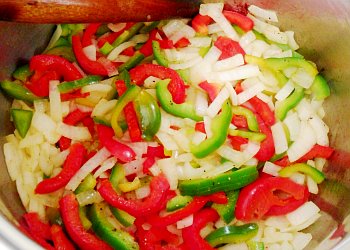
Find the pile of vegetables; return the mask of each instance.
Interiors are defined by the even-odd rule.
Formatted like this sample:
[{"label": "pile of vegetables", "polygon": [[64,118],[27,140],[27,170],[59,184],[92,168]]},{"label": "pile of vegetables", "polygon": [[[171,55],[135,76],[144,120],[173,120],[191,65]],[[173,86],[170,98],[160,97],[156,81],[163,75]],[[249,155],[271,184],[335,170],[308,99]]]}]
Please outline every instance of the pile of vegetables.
[{"label": "pile of vegetables", "polygon": [[311,234],[300,232],[320,218],[320,210],[309,198],[311,194],[318,194],[318,185],[326,179],[321,170],[334,151],[329,145],[327,125],[322,121],[325,113],[322,107],[323,100],[329,96],[330,90],[325,79],[319,74],[315,65],[297,52],[298,47],[292,31],[283,32],[274,24],[278,22],[276,13],[253,5],[236,10],[222,4],[202,4],[198,15],[191,20],[183,19],[135,23],[58,25],[49,45],[42,54],[33,56],[27,65],[19,66],[13,74],[13,80],[6,80],[0,83],[2,91],[14,99],[10,113],[16,131],[7,136],[4,151],[9,173],[16,186],[23,205],[27,211],[19,227],[30,237],[46,249],[254,249],[304,249],[311,240]]}]

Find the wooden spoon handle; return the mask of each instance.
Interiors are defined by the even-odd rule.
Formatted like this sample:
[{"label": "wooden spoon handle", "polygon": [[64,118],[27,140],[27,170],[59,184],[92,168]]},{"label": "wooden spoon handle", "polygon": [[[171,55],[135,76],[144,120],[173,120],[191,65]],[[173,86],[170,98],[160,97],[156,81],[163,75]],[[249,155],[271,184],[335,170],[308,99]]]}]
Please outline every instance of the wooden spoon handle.
[{"label": "wooden spoon handle", "polygon": [[191,17],[197,12],[201,0],[0,0],[0,20],[35,23],[79,23],[102,22],[145,21],[158,20],[173,17]]}]

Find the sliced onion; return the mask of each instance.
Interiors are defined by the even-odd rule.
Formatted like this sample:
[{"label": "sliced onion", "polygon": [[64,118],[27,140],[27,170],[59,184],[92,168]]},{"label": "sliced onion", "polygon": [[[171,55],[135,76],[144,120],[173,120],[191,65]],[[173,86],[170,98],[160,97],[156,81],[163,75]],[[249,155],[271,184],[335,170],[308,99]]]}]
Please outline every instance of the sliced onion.
[{"label": "sliced onion", "polygon": [[161,159],[157,161],[157,164],[167,179],[169,183],[170,187],[170,190],[176,190],[178,185],[178,176],[177,172],[176,163],[174,159],[172,158],[164,158],[166,159]]},{"label": "sliced onion", "polygon": [[181,180],[197,179],[202,177],[205,173],[216,167],[214,166],[209,164],[202,166],[198,168],[193,168],[189,162],[186,162],[183,167],[179,166],[177,168],[178,179]]},{"label": "sliced onion", "polygon": [[309,192],[313,194],[318,194],[318,190],[319,191],[317,183],[309,176],[305,177],[307,178],[307,184]]},{"label": "sliced onion", "polygon": [[291,224],[292,225],[299,225],[305,222],[309,219],[313,217],[315,215],[320,212],[320,210],[312,201],[308,201],[298,208],[292,212],[286,214],[286,217]]},{"label": "sliced onion", "polygon": [[129,40],[132,41],[138,44],[139,43],[143,43],[147,42],[148,38],[149,40],[149,35],[147,34],[139,34],[135,35]]},{"label": "sliced onion", "polygon": [[93,190],[88,190],[77,194],[76,197],[78,202],[80,206],[84,206],[89,205],[94,203],[98,203],[102,201],[103,201],[103,199],[99,193],[97,191]]},{"label": "sliced onion", "polygon": [[103,163],[111,154],[107,149],[103,147],[103,148],[99,150],[96,154],[85,163],[71,179],[66,186],[66,189],[73,191],[77,188],[83,179],[90,173]]},{"label": "sliced onion", "polygon": [[314,80],[314,76],[312,76],[308,73],[302,68],[298,68],[296,72],[292,75],[292,80],[296,83],[302,87],[307,89],[310,88]]},{"label": "sliced onion", "polygon": [[73,140],[78,141],[84,141],[91,140],[91,135],[87,127],[80,127],[68,125],[64,123],[59,123],[57,127],[57,132],[61,134],[61,135]]},{"label": "sliced onion", "polygon": [[8,142],[10,143],[5,143],[3,147],[6,165],[10,176],[12,181],[14,181],[20,178],[21,166],[22,161],[24,156],[23,154],[16,144],[12,143]]},{"label": "sliced onion", "polygon": [[202,61],[202,59],[198,54],[198,56],[190,60],[186,61],[182,63],[175,63],[169,64],[169,68],[171,68],[175,70],[186,69],[192,67]]},{"label": "sliced onion", "polygon": [[108,101],[105,99],[101,99],[97,105],[94,108],[91,114],[92,117],[102,117],[109,112],[112,111],[115,106],[117,102],[117,100],[115,99]]},{"label": "sliced onion", "polygon": [[49,82],[49,87],[50,113],[51,118],[56,122],[60,122],[62,119],[61,100],[60,92],[59,91],[57,87],[59,83],[59,81],[55,80]]},{"label": "sliced onion", "polygon": [[260,73],[259,67],[255,65],[251,65],[247,64],[247,65],[240,66],[230,70],[226,71],[217,72],[213,72],[207,80],[211,83],[224,82],[229,81],[240,80],[252,77],[257,77]]},{"label": "sliced onion", "polygon": [[197,145],[201,143],[201,142],[205,140],[207,135],[204,133],[197,131],[196,131],[193,136],[192,139],[192,143],[193,145]]},{"label": "sliced onion", "polygon": [[130,47],[134,46],[137,44],[133,41],[128,41],[119,45],[111,51],[107,57],[108,60],[113,61],[117,59],[118,55],[126,49]]},{"label": "sliced onion", "polygon": [[256,40],[256,37],[253,31],[249,31],[246,33],[240,38],[239,43],[239,44],[243,49],[250,44],[255,40]]},{"label": "sliced onion", "polygon": [[309,101],[304,98],[299,102],[299,103],[296,108],[296,110],[300,119],[304,121],[310,120],[309,119],[313,116],[315,116],[315,112],[312,106]]},{"label": "sliced onion", "polygon": [[161,143],[164,147],[165,149],[170,150],[178,150],[179,148],[177,144],[171,136],[166,133],[162,132],[158,132],[156,135],[156,136]]},{"label": "sliced onion", "polygon": [[257,40],[259,39],[255,40],[247,46],[247,49],[250,50],[246,52],[249,54],[257,57],[261,57],[271,46],[267,43],[261,40]]},{"label": "sliced onion", "polygon": [[45,50],[45,52],[52,48],[61,36],[62,34],[62,27],[59,23],[56,27],[56,29],[51,38],[48,45],[47,46]]},{"label": "sliced onion", "polygon": [[219,61],[214,64],[213,69],[216,71],[223,71],[235,68],[236,67],[244,65],[244,59],[242,54],[237,54],[233,56]]},{"label": "sliced onion", "polygon": [[136,198],[140,200],[145,198],[149,196],[151,191],[149,185],[144,185],[146,186],[143,186],[135,190],[135,192]]},{"label": "sliced onion", "polygon": [[288,40],[288,44],[291,48],[291,49],[295,50],[299,49],[299,45],[297,43],[294,38],[294,32],[292,31],[285,31],[286,36],[287,34]]},{"label": "sliced onion", "polygon": [[265,173],[266,173],[273,176],[279,176],[278,172],[282,169],[281,167],[271,162],[265,162],[264,166],[262,171]]},{"label": "sliced onion", "polygon": [[248,8],[248,11],[255,16],[261,18],[266,21],[274,22],[278,22],[278,18],[276,12],[271,10],[263,9],[259,7],[254,5],[250,5]]},{"label": "sliced onion", "polygon": [[236,92],[233,86],[230,82],[226,82],[225,84],[225,88],[226,88],[229,94],[229,95],[232,105],[238,105],[238,97]]},{"label": "sliced onion", "polygon": [[208,34],[212,34],[216,33],[221,32],[223,31],[219,24],[217,23],[211,23],[213,24],[209,24],[208,27]]},{"label": "sliced onion", "polygon": [[191,37],[193,38],[189,38],[190,43],[189,47],[209,47],[211,45],[212,39],[211,37]]},{"label": "sliced onion", "polygon": [[228,91],[226,88],[222,88],[219,93],[209,106],[207,110],[207,115],[212,118],[216,116],[221,109],[224,103],[229,97],[230,96]]},{"label": "sliced onion", "polygon": [[293,174],[289,177],[289,178],[296,183],[302,185],[304,185],[306,177],[304,174],[299,173],[295,173]]},{"label": "sliced onion", "polygon": [[327,125],[316,115],[314,115],[309,119],[309,123],[313,129],[316,135],[317,139],[317,144],[324,146],[328,146],[329,144],[329,140],[328,135],[329,129]]},{"label": "sliced onion", "polygon": [[139,158],[138,159],[131,161],[127,163],[123,164],[126,177],[127,176],[133,174],[139,175],[137,174],[142,173],[143,169],[143,168],[142,164],[144,160],[145,159]]},{"label": "sliced onion", "polygon": [[83,51],[87,58],[92,61],[96,61],[97,59],[96,46],[92,44],[92,45],[87,46],[83,48]]},{"label": "sliced onion", "polygon": [[44,142],[44,138],[42,134],[38,133],[34,133],[36,134],[27,134],[26,137],[21,140],[20,141],[18,145],[18,146],[20,149],[24,148],[28,148],[33,147],[33,146],[42,144]]},{"label": "sliced onion", "polygon": [[287,127],[289,131],[291,141],[295,141],[297,138],[299,134],[300,129],[301,121],[298,116],[297,113],[293,112],[289,112],[287,116],[284,120],[283,122]]},{"label": "sliced onion", "polygon": [[224,145],[217,150],[217,153],[224,158],[229,160],[234,163],[235,163],[236,166],[234,167],[237,167],[243,164],[246,160],[244,153],[241,152],[233,149],[231,147]]},{"label": "sliced onion", "polygon": [[288,81],[277,93],[275,96],[276,100],[281,101],[285,100],[293,91],[295,89],[292,82],[290,81]]},{"label": "sliced onion", "polygon": [[169,132],[170,135],[172,135],[173,140],[176,142],[180,149],[186,152],[190,152],[190,142],[187,134],[185,130],[184,129],[176,130],[170,129]]},{"label": "sliced onion", "polygon": [[100,83],[96,83],[94,84],[88,85],[83,87],[81,90],[82,93],[93,92],[97,92],[106,93],[110,92],[113,88],[112,86],[105,84]]},{"label": "sliced onion", "polygon": [[98,168],[94,174],[95,179],[96,178],[98,177],[103,173],[108,170],[112,169],[116,163],[117,162],[115,158],[116,157],[113,157],[109,158],[102,163],[100,168]]},{"label": "sliced onion", "polygon": [[117,24],[112,23],[108,23],[107,26],[108,28],[114,32],[118,32],[125,28],[126,27],[126,23],[115,23]]},{"label": "sliced onion", "polygon": [[276,45],[275,44],[271,44],[273,45],[270,45],[268,49],[265,51],[264,52],[262,56],[263,58],[267,58],[276,57],[276,55],[278,55],[282,53],[283,53],[282,49]]},{"label": "sliced onion", "polygon": [[191,226],[193,223],[193,214],[192,214],[187,217],[181,220],[177,221],[177,229],[181,229]]},{"label": "sliced onion", "polygon": [[231,162],[226,162],[222,164],[213,169],[214,170],[209,171],[202,176],[203,178],[207,178],[216,176],[224,173],[234,168],[236,166]]},{"label": "sliced onion", "polygon": [[280,154],[284,152],[288,149],[288,143],[285,131],[282,123],[280,122],[278,122],[271,126],[271,128],[272,134],[275,148],[275,152],[276,154]]},{"label": "sliced onion", "polygon": [[151,77],[146,78],[144,82],[144,87],[147,88],[155,88],[158,81],[162,80],[161,79],[153,76],[149,76]]},{"label": "sliced onion", "polygon": [[47,115],[43,113],[38,112],[34,112],[34,114],[32,120],[32,126],[42,133],[45,136],[46,140],[52,144],[56,143],[59,139],[61,135],[56,131],[57,126],[55,122]]},{"label": "sliced onion", "polygon": [[186,25],[182,20],[176,19],[174,20],[170,20],[167,24],[162,27],[162,29],[164,33],[168,38],[172,35],[179,31],[182,27]]},{"label": "sliced onion", "polygon": [[278,27],[271,25],[267,24],[269,25],[266,25],[263,33],[267,38],[275,42],[283,44],[287,44],[288,43],[288,39],[287,35],[283,32],[280,31]]},{"label": "sliced onion", "polygon": [[169,39],[173,41],[174,43],[178,42],[181,38],[192,38],[196,35],[196,31],[190,26],[188,25],[184,25],[181,29],[176,32],[169,37]]},{"label": "sliced onion", "polygon": [[197,115],[202,116],[206,114],[206,110],[207,110],[209,103],[208,105],[208,101],[207,94],[205,92],[201,91],[197,91],[196,99],[195,103],[195,107],[196,113]]},{"label": "sliced onion", "polygon": [[259,19],[253,16],[252,14],[248,13],[247,16],[248,17],[254,22],[254,30],[258,31],[259,33],[263,33],[265,29],[268,24],[266,22],[262,21]]},{"label": "sliced onion", "polygon": [[238,99],[238,103],[241,104],[242,104],[249,100],[255,96],[259,93],[264,90],[265,86],[263,84],[259,83],[245,90],[237,95]]}]

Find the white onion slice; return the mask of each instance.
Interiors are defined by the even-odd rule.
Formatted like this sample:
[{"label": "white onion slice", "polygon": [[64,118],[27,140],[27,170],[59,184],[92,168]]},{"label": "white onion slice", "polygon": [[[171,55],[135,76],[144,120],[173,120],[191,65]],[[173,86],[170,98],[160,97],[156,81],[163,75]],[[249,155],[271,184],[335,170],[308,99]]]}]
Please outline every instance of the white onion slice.
[{"label": "white onion slice", "polygon": [[61,98],[60,93],[57,87],[59,83],[59,81],[55,80],[49,82],[49,87],[50,113],[51,118],[56,122],[58,122],[62,121],[62,115],[61,102]]},{"label": "white onion slice", "polygon": [[61,134],[61,135],[73,140],[78,141],[84,141],[91,140],[91,135],[87,127],[81,127],[68,125],[62,122],[58,124],[57,128],[57,132]]},{"label": "white onion slice", "polygon": [[252,77],[257,77],[260,73],[259,67],[255,65],[251,65],[247,64],[247,65],[240,66],[230,70],[218,72],[214,72],[207,78],[208,82],[213,83],[240,80]]},{"label": "white onion slice", "polygon": [[267,162],[269,161],[265,162],[264,166],[262,171],[265,173],[266,173],[273,176],[279,176],[278,172],[282,169],[281,167],[271,162]]},{"label": "white onion slice", "polygon": [[117,161],[115,158],[116,157],[112,157],[106,160],[102,163],[100,168],[97,169],[93,176],[96,178],[100,176],[103,173],[108,170],[113,168]]},{"label": "white onion slice", "polygon": [[282,101],[288,97],[293,91],[295,89],[291,81],[288,81],[277,93],[275,96],[276,100],[281,101]]},{"label": "white onion slice", "polygon": [[259,93],[264,90],[265,86],[261,83],[259,83],[245,90],[237,95],[238,99],[238,103],[241,104],[242,104],[249,100],[255,96]]},{"label": "white onion slice", "polygon": [[263,9],[259,7],[254,5],[250,5],[248,8],[248,11],[255,16],[261,18],[266,21],[277,22],[278,22],[278,18],[276,12],[271,10]]},{"label": "white onion slice", "polygon": [[108,60],[112,61],[116,60],[119,54],[126,49],[132,46],[134,46],[137,44],[133,41],[127,41],[129,42],[125,42],[119,45],[111,51],[107,57]]},{"label": "white onion slice", "polygon": [[295,50],[299,49],[299,45],[297,43],[294,38],[294,31],[285,31],[286,36],[287,34],[288,40],[288,44],[291,48],[291,49]]},{"label": "white onion slice", "polygon": [[230,82],[226,82],[225,85],[225,87],[228,91],[231,103],[233,104],[231,105],[238,105],[238,96],[233,86]]},{"label": "white onion slice", "polygon": [[216,71],[223,71],[235,68],[236,67],[244,65],[244,59],[242,54],[237,54],[233,56],[219,61],[214,64],[213,69]]},{"label": "white onion slice", "polygon": [[299,225],[305,222],[312,217],[317,214],[320,210],[312,201],[308,201],[301,206],[295,210],[287,214],[286,213],[286,217],[291,224],[292,225]]},{"label": "white onion slice", "polygon": [[177,229],[183,229],[183,228],[191,226],[193,223],[193,214],[192,214],[189,216],[184,218],[184,219],[177,221]]},{"label": "white onion slice", "polygon": [[97,59],[97,57],[96,46],[92,44],[83,48],[83,51],[87,58],[92,61],[96,61]]},{"label": "white onion slice", "polygon": [[211,45],[212,39],[211,37],[191,37],[193,38],[189,38],[190,43],[189,47],[209,47]]},{"label": "white onion slice", "polygon": [[144,185],[146,186],[143,186],[135,190],[135,194],[137,199],[143,199],[149,196],[151,191],[149,185]]},{"label": "white onion slice", "polygon": [[291,141],[295,141],[297,138],[299,134],[300,129],[301,121],[298,116],[297,113],[293,112],[289,112],[287,116],[284,120],[283,122],[287,127],[289,131]]},{"label": "white onion slice", "polygon": [[108,23],[107,26],[108,28],[114,32],[116,32],[120,31],[126,27],[126,23],[115,23],[117,24],[112,23]]},{"label": "white onion slice", "polygon": [[170,186],[170,190],[176,190],[178,185],[178,177],[176,165],[174,158],[164,158],[166,159],[161,159],[157,161],[157,164],[164,174],[168,181]]},{"label": "white onion slice", "polygon": [[196,99],[195,103],[195,107],[196,113],[197,115],[202,116],[206,114],[206,111],[209,105],[208,102],[207,94],[205,92],[201,91],[197,91]]},{"label": "white onion slice", "polygon": [[288,143],[286,135],[284,129],[283,124],[280,122],[278,122],[271,126],[271,128],[272,134],[275,148],[275,152],[276,154],[280,154],[284,152],[288,149]]},{"label": "white onion slice", "polygon": [[90,173],[103,163],[111,154],[107,149],[103,147],[101,150],[100,150],[82,166],[78,171],[71,179],[66,186],[66,189],[73,191],[77,188],[83,179]]},{"label": "white onion slice", "polygon": [[212,118],[216,116],[221,109],[221,108],[224,103],[229,97],[229,93],[227,89],[223,87],[217,96],[209,106],[207,110],[207,112],[208,116]]}]

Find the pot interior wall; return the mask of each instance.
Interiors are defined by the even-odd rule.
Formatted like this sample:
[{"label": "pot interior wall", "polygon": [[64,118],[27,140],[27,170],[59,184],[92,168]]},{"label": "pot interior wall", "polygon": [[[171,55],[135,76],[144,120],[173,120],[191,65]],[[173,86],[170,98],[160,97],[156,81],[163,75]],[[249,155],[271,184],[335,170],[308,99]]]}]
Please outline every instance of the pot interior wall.
[{"label": "pot interior wall", "polygon": [[[320,187],[320,194],[312,198],[325,212],[323,217],[310,230],[313,234],[314,240],[311,244],[315,246],[326,237],[329,232],[337,226],[337,222],[341,222],[350,213],[350,153],[350,131],[348,127],[350,116],[350,72],[350,10],[350,2],[346,0],[331,1],[309,0],[290,0],[278,1],[266,0],[246,1],[230,0],[226,2],[232,5],[246,3],[251,3],[278,11],[282,29],[295,31],[295,38],[301,46],[300,52],[307,58],[317,63],[319,69],[329,82],[331,87],[332,95],[325,103],[326,115],[325,119],[330,128],[330,144],[337,150],[324,170],[328,179]],[[39,25],[0,23],[0,80],[9,77],[14,68],[28,59],[33,54],[41,51],[47,42],[52,31],[52,25]],[[0,167],[2,171],[0,178],[0,199],[17,220],[23,212],[16,190],[7,173],[2,150],[0,156]],[[9,114],[8,110],[10,102],[5,96],[0,97],[0,144],[5,142],[4,136],[12,132],[13,128],[9,120]]]}]

